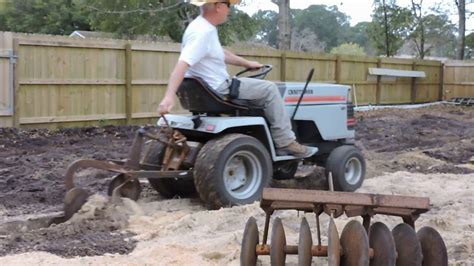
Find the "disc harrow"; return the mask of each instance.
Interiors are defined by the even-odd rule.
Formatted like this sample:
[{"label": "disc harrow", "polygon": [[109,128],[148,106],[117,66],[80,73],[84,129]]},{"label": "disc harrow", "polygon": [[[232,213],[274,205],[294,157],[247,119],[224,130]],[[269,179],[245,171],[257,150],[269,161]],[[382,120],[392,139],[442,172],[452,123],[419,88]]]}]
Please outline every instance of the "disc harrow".
[{"label": "disc harrow", "polygon": [[[415,227],[415,222],[421,214],[429,210],[429,198],[404,196],[324,191],[267,188],[264,189],[260,206],[264,210],[266,215],[262,241],[260,243],[257,221],[254,217],[250,217],[245,227],[241,249],[241,265],[256,265],[258,256],[270,255],[271,265],[285,265],[286,255],[298,255],[298,265],[311,265],[314,257],[327,257],[329,266],[347,265],[447,265],[448,260],[445,243],[439,233],[431,227],[422,227],[416,234]],[[283,223],[281,219],[277,217],[270,219],[276,210],[294,210],[315,214],[316,226],[316,243],[313,243],[312,231],[306,217],[302,218],[299,234],[298,243],[293,245],[287,243]],[[396,226],[392,231],[384,224],[380,222],[371,223],[371,219],[378,214],[402,217],[403,222]],[[348,217],[362,216],[362,223],[355,219],[347,223],[340,234],[333,220],[344,214]],[[323,244],[321,240],[320,216],[324,213],[330,217],[327,229],[327,243]],[[268,245],[269,229],[272,220],[272,228]]]}]

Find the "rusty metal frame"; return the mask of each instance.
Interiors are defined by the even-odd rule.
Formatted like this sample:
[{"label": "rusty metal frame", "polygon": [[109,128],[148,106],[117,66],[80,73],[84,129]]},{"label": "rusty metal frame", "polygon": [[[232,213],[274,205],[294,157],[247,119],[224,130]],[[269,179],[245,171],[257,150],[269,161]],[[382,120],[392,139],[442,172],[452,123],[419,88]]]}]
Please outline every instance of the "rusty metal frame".
[{"label": "rusty metal frame", "polygon": [[273,213],[274,210],[283,210],[288,209],[309,212],[315,212],[322,210],[329,215],[332,213],[335,218],[340,216],[345,213],[348,217],[361,216],[365,219],[364,225],[370,222],[370,217],[379,214],[397,216],[401,217],[404,221],[414,227],[414,223],[421,213],[427,212],[430,208],[430,202],[428,197],[417,197],[388,195],[370,194],[347,192],[337,192],[305,190],[265,188],[263,192],[261,203],[261,208],[267,213]]},{"label": "rusty metal frame", "polygon": [[[162,127],[157,134],[152,134],[148,132],[143,128],[139,129],[136,133],[127,159],[123,161],[109,160],[111,161],[103,161],[88,159],[77,160],[68,166],[65,176],[65,184],[67,191],[75,187],[74,180],[74,175],[79,169],[88,168],[94,168],[124,174],[132,179],[137,178],[147,178],[151,179],[166,178],[193,179],[192,171],[182,170],[178,170],[190,151],[190,147],[187,145],[186,138],[182,133],[169,127]],[[166,148],[164,161],[162,166],[145,164],[140,163],[140,157],[144,140],[144,137],[158,141],[165,144]]]}]

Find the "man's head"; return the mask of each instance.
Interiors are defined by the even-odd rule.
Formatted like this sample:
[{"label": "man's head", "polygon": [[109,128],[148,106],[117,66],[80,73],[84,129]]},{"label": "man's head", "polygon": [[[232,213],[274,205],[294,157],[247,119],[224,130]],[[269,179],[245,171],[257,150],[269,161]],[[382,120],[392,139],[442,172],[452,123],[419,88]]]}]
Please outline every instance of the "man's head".
[{"label": "man's head", "polygon": [[214,25],[219,25],[227,21],[230,10],[231,5],[240,3],[240,0],[226,0],[228,1],[222,0],[191,0],[190,3],[195,5],[200,6],[202,15],[210,22]]}]

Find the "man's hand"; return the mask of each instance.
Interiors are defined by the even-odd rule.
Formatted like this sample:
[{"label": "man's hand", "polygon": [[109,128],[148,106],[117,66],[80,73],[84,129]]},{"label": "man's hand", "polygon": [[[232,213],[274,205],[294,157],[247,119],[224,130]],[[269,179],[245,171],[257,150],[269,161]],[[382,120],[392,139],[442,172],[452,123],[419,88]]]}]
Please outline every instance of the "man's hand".
[{"label": "man's hand", "polygon": [[174,99],[171,97],[165,97],[161,102],[157,110],[160,115],[162,115],[170,113],[175,103],[175,99]]},{"label": "man's hand", "polygon": [[263,67],[264,65],[256,61],[248,61],[246,65],[246,67],[253,70],[257,70]]}]

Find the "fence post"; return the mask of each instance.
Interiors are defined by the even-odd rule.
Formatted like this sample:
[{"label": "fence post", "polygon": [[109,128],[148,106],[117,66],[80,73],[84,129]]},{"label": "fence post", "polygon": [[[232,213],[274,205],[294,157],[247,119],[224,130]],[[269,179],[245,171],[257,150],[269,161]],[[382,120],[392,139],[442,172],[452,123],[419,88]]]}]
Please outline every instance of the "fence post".
[{"label": "fence post", "polygon": [[443,63],[441,63],[440,68],[439,89],[439,93],[438,97],[439,101],[445,100],[444,99],[444,94],[445,96],[444,89],[444,72],[445,64]]},{"label": "fence post", "polygon": [[340,84],[341,80],[341,59],[339,55],[337,55],[336,58],[335,74],[335,78],[336,84]]},{"label": "fence post", "polygon": [[286,52],[283,52],[281,55],[281,63],[280,76],[280,80],[283,82],[287,81],[286,80],[286,60],[287,62]]},{"label": "fence post", "polygon": [[17,58],[16,62],[13,67],[14,86],[13,95],[13,125],[16,129],[20,127],[20,120],[19,99],[20,94],[19,75],[19,70],[18,72],[20,59],[19,56],[19,41],[16,37],[13,40],[13,56],[16,56]]},{"label": "fence post", "polygon": [[132,53],[131,44],[127,43],[125,46],[125,98],[126,124],[129,125],[131,124],[132,116],[132,102],[133,104],[132,97]]},{"label": "fence post", "polygon": [[[382,90],[381,81],[381,75],[377,75],[376,93],[376,105],[379,105],[381,101],[381,88]],[[381,60],[379,57],[377,60],[377,68],[381,68],[382,64]]]},{"label": "fence post", "polygon": [[[414,77],[412,77],[411,84],[411,102],[412,104],[416,103],[417,93],[416,82],[416,78]],[[415,71],[416,69],[416,61],[413,61],[412,66],[412,70]]]}]

